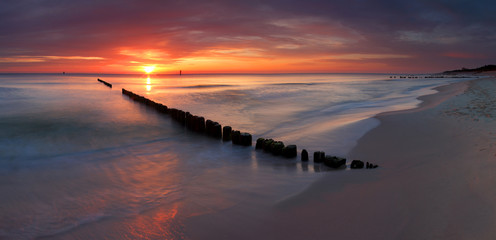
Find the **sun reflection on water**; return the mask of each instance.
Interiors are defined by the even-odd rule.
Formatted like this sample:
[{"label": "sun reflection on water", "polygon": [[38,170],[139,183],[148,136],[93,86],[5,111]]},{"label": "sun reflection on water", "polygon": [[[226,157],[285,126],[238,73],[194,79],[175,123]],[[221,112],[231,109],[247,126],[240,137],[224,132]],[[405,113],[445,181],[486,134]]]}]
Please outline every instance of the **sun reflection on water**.
[{"label": "sun reflection on water", "polygon": [[151,80],[150,76],[147,77],[146,86],[145,85],[147,92],[151,91],[152,87],[151,84]]},{"label": "sun reflection on water", "polygon": [[131,221],[127,223],[126,229],[129,233],[129,237],[132,239],[185,239],[184,232],[184,227],[182,221],[176,219],[176,215],[178,211],[179,204],[174,204],[170,209],[166,208],[165,209],[161,208],[159,210],[150,212],[150,213],[138,215]]}]

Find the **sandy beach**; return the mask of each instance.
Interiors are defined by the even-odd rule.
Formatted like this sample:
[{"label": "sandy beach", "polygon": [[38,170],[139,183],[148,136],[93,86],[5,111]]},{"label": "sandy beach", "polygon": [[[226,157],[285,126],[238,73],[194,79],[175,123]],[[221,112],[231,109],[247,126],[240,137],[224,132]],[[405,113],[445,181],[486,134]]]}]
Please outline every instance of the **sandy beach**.
[{"label": "sandy beach", "polygon": [[360,139],[357,146],[350,152],[348,159],[361,159],[379,164],[380,168],[373,170],[336,171],[325,176],[302,193],[279,202],[272,206],[253,209],[235,208],[219,213],[192,218],[187,226],[191,231],[190,238],[195,239],[255,239],[261,236],[265,239],[496,239],[496,203],[496,189],[492,186],[496,179],[494,172],[496,165],[496,127],[493,121],[496,111],[496,78],[481,78],[473,81],[456,83],[438,88],[439,93],[421,97],[422,103],[417,109],[385,113],[376,116],[382,123]]}]

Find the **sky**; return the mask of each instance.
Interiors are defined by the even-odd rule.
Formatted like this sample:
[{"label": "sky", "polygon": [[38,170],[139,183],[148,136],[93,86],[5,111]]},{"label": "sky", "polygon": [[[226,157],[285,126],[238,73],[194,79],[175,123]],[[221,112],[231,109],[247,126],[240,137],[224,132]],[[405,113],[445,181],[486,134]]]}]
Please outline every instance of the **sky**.
[{"label": "sky", "polygon": [[160,1],[130,0],[105,1],[101,0],[69,1],[51,0],[1,0],[0,5],[0,72],[135,73],[140,73],[147,69],[154,68],[154,73],[175,73],[181,70],[185,73],[349,73],[357,72],[372,73],[431,73],[465,67],[469,68],[496,63],[496,1],[425,0],[414,1],[388,0],[298,0],[203,0],[164,0]]}]

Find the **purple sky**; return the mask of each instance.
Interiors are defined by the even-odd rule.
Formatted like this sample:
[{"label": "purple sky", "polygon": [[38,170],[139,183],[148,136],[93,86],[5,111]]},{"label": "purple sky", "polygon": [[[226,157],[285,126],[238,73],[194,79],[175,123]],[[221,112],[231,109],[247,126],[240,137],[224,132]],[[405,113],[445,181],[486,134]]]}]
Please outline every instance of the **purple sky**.
[{"label": "purple sky", "polygon": [[496,63],[496,1],[480,1],[394,1],[390,0],[376,1],[350,0],[343,1],[325,0],[285,1],[281,0],[249,1],[226,0],[198,1],[179,0],[175,1],[135,1],[129,0],[107,1],[85,1],[1,0],[0,5],[0,72],[57,72],[61,71],[122,73],[139,71],[143,66],[154,65],[161,73],[182,69],[193,72],[434,72],[463,67],[474,67]]}]

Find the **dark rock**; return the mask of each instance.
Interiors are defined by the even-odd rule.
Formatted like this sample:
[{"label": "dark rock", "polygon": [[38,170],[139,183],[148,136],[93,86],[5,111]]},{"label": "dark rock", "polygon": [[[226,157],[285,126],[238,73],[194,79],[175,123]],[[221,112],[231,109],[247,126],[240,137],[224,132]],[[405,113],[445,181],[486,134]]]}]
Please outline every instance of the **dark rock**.
[{"label": "dark rock", "polygon": [[231,140],[231,136],[232,128],[229,126],[224,126],[223,129],[223,141],[229,141]]},{"label": "dark rock", "polygon": [[329,155],[325,156],[324,163],[327,166],[333,168],[339,168],[345,165],[346,164],[346,160],[345,158],[341,158],[334,156],[327,156]]},{"label": "dark rock", "polygon": [[305,162],[309,161],[309,158],[307,150],[303,149],[301,153],[301,161]]},{"label": "dark rock", "polygon": [[353,160],[351,163],[350,168],[353,169],[360,169],[364,167],[364,162],[359,160]]},{"label": "dark rock", "polygon": [[293,158],[297,156],[297,146],[295,145],[288,145],[282,149],[282,155],[287,158]]}]

